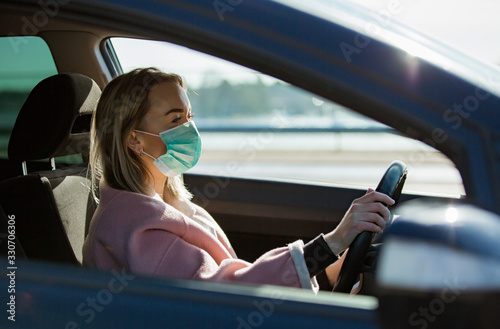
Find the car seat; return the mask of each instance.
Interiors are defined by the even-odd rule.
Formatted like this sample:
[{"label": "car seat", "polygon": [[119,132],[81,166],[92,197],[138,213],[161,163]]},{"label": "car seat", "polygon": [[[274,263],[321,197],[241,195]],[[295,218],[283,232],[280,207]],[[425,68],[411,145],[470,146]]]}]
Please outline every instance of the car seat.
[{"label": "car seat", "polygon": [[[74,264],[81,264],[83,242],[88,229],[88,224],[96,207],[90,188],[90,180],[87,176],[87,170],[91,116],[97,104],[101,91],[93,80],[81,74],[70,73],[52,76],[41,81],[30,93],[19,114],[12,132],[8,148],[9,160],[22,162],[23,175],[0,182],[0,204],[6,215],[16,217],[16,234],[28,260],[40,260]],[[79,165],[68,165],[56,169],[54,157],[80,154],[84,161]],[[29,173],[25,161],[49,159],[53,170]]]}]

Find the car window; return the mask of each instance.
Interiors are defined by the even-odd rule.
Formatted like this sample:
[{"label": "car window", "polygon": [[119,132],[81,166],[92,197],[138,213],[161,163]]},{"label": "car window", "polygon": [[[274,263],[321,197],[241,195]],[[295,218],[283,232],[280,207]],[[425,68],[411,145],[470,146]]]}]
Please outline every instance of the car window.
[{"label": "car window", "polygon": [[58,73],[50,51],[46,43],[40,37],[0,37],[0,158],[7,158],[7,152],[8,144],[11,132],[18,114],[27,97],[36,84],[45,78]]},{"label": "car window", "polygon": [[327,183],[346,184],[365,188],[375,186],[389,164],[396,159],[402,160],[408,165],[409,177],[405,187],[406,191],[416,191],[430,193],[464,194],[461,177],[452,162],[439,152],[423,143],[402,136],[393,129],[333,102],[322,98],[277,79],[249,69],[187,48],[164,42],[112,37],[111,42],[117,58],[124,72],[140,67],[154,66],[164,71],[177,73],[184,77],[188,85],[188,94],[203,143],[203,151],[199,163],[189,172],[202,174],[259,178],[288,179]]}]

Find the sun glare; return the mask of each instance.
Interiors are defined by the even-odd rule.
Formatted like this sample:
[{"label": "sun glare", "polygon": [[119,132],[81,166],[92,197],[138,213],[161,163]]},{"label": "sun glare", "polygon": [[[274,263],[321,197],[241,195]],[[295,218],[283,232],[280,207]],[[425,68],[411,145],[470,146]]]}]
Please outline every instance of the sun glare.
[{"label": "sun glare", "polygon": [[446,221],[450,223],[455,223],[458,218],[458,212],[456,208],[452,207],[451,207],[446,210]]}]

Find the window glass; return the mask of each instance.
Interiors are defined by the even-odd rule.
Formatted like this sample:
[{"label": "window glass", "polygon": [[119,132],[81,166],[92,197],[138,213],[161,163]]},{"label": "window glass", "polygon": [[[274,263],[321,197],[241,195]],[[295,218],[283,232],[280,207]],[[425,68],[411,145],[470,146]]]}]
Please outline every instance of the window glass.
[{"label": "window glass", "polygon": [[405,190],[455,194],[464,194],[460,176],[453,164],[439,152],[422,143],[402,136],[386,126],[333,102],[329,101],[274,78],[235,64],[183,47],[163,42],[121,38],[113,38],[111,41],[123,70],[127,72],[135,68],[154,66],[164,71],[178,73],[186,79],[195,121],[202,137],[203,151],[199,163],[189,172],[215,175],[303,180],[317,182],[356,185],[364,188],[376,186],[388,165],[395,159],[403,160],[409,167],[409,175]]},{"label": "window glass", "polygon": [[58,73],[54,63],[51,53],[46,43],[40,37],[0,37],[0,158],[7,158],[7,151],[9,138],[16,119],[19,112],[27,97],[36,84],[45,78]]}]

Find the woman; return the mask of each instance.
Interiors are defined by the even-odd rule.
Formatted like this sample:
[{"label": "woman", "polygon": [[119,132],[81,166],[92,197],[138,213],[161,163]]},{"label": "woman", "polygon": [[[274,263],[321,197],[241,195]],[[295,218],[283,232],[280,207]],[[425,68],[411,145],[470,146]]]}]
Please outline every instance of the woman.
[{"label": "woman", "polygon": [[90,229],[83,248],[84,266],[106,270],[123,269],[138,274],[188,279],[282,285],[317,290],[315,275],[326,269],[331,283],[339,270],[337,255],[347,248],[358,233],[365,230],[381,233],[389,216],[389,210],[381,204],[393,205],[394,201],[387,196],[370,190],[362,197],[355,200],[336,229],[315,239],[305,246],[302,241],[296,241],[287,246],[269,251],[253,263],[238,259],[223,231],[206,211],[190,201],[191,195],[184,186],[179,175],[195,165],[200,155],[201,142],[194,121],[184,82],[178,75],[164,73],[152,68],[135,70],[114,79],[104,89],[93,119],[90,165],[94,192],[99,181],[99,205],[91,222]]}]

